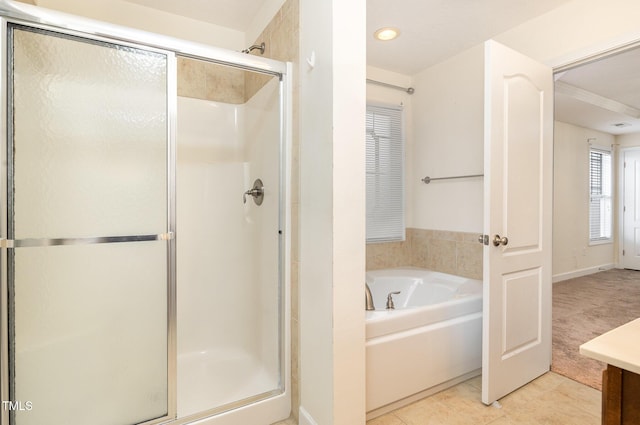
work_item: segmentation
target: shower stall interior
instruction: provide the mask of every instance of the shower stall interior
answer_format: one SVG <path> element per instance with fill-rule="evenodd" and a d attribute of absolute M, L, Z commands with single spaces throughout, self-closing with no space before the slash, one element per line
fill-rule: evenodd
<path fill-rule="evenodd" d="M 0 258 L 1 286 L 0 367 L 1 423 L 17 425 L 185 424 L 197 421 L 201 424 L 271 423 L 290 415 L 289 366 L 289 176 L 290 65 L 74 17 L 8 1 L 0 0 L 2 90 Z M 179 86 L 190 82 L 178 71 L 191 66 L 203 67 L 232 77 L 232 84 L 218 86 L 205 100 L 179 96 Z"/>

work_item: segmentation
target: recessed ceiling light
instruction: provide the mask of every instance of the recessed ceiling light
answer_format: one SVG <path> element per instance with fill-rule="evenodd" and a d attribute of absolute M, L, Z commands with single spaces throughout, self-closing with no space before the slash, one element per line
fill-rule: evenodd
<path fill-rule="evenodd" d="M 627 127 L 632 125 L 629 123 L 623 122 L 619 122 L 621 123 L 616 123 L 612 124 L 612 126 L 620 128 L 622 128 Z"/>
<path fill-rule="evenodd" d="M 379 40 L 383 41 L 387 41 L 395 39 L 400 33 L 398 29 L 390 27 L 379 28 L 374 34 L 374 37 Z"/>

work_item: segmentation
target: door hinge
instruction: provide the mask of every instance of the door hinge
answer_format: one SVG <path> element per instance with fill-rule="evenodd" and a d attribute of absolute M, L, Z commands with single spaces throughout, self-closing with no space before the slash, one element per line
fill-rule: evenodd
<path fill-rule="evenodd" d="M 622 253 L 623 256 L 625 256 L 625 250 L 623 250 Z"/>

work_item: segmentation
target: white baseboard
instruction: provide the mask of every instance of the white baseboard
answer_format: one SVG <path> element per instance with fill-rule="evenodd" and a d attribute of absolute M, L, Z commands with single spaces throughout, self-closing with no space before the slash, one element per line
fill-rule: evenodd
<path fill-rule="evenodd" d="M 299 411 L 299 425 L 317 425 L 317 423 L 312 417 L 304 408 L 304 407 L 300 406 Z"/>
<path fill-rule="evenodd" d="M 584 276 L 588 275 L 602 271 L 611 269 L 615 267 L 615 264 L 611 263 L 610 264 L 606 264 L 573 271 L 559 274 L 552 276 L 552 282 L 554 283 L 570 279 Z"/>

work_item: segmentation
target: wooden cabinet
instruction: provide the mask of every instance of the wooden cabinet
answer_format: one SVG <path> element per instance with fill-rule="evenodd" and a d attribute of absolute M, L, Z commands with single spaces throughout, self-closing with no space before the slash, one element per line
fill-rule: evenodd
<path fill-rule="evenodd" d="M 584 355 L 603 362 L 609 365 L 603 374 L 602 403 L 602 425 L 640 425 L 640 342 L 640 318 L 628 323 L 610 331 L 580 346 L 580 353 Z"/>
<path fill-rule="evenodd" d="M 602 425 L 636 425 L 640 424 L 640 375 L 609 364 L 607 368 L 603 373 L 602 402 Z"/>

